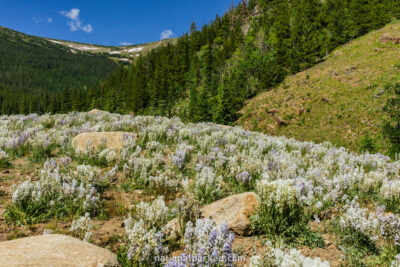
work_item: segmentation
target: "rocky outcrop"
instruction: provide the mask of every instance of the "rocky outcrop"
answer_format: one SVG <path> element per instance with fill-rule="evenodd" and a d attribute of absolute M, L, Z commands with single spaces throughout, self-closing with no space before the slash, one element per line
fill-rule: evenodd
<path fill-rule="evenodd" d="M 66 267 L 71 266 L 110 267 L 119 265 L 116 255 L 107 250 L 86 242 L 81 241 L 75 238 L 69 236 L 54 234 L 45 235 L 23 238 L 0 243 L 0 266 L 14 267 L 27 266 L 37 266 L 46 267 L 61 266 Z"/>
<path fill-rule="evenodd" d="M 91 146 L 95 150 L 99 149 L 99 145 L 103 145 L 107 148 L 114 149 L 118 155 L 123 146 L 123 141 L 126 136 L 132 135 L 132 133 L 124 132 L 90 132 L 86 133 L 82 133 L 73 138 L 72 142 L 72 146 L 77 154 L 86 150 L 87 145 Z"/>
<path fill-rule="evenodd" d="M 251 192 L 247 193 L 244 193 L 231 196 L 220 200 L 205 206 L 201 209 L 201 213 L 202 217 L 209 218 L 213 220 L 218 226 L 222 224 L 222 222 L 226 222 L 231 230 L 240 235 L 247 235 L 251 232 L 250 221 L 250 216 L 254 215 L 259 204 L 258 199 L 256 194 Z"/>
<path fill-rule="evenodd" d="M 390 42 L 394 44 L 400 44 L 400 37 L 392 37 L 384 35 L 383 35 L 380 40 L 381 43 L 388 43 Z"/>

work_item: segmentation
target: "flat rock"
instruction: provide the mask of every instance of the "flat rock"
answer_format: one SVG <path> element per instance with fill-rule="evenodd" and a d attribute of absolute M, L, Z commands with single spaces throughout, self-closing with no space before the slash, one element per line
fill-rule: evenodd
<path fill-rule="evenodd" d="M 240 235 L 246 235 L 251 232 L 250 221 L 250 216 L 254 215 L 259 204 L 258 199 L 256 193 L 249 192 L 231 196 L 212 203 L 203 207 L 201 210 L 202 217 L 209 218 L 213 220 L 218 226 L 223 222 L 226 222 L 231 230 Z"/>
<path fill-rule="evenodd" d="M 5 266 L 9 267 L 16 266 L 31 266 L 50 267 L 61 266 L 65 267 L 70 266 L 77 266 L 104 267 L 119 266 L 117 258 L 115 254 L 105 249 L 69 236 L 54 234 L 45 235 L 23 238 L 4 242 L 0 242 L 0 266 Z"/>
<path fill-rule="evenodd" d="M 118 155 L 123 146 L 124 137 L 128 135 L 132 135 L 132 133 L 124 132 L 88 132 L 86 133 L 82 133 L 76 136 L 72 140 L 72 146 L 77 154 L 78 153 L 84 151 L 88 142 L 92 145 L 95 150 L 97 150 L 100 144 L 104 144 L 106 148 L 114 149 Z"/>

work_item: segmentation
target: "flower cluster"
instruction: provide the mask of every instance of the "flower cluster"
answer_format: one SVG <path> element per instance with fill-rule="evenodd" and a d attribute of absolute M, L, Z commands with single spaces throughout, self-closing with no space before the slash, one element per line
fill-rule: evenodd
<path fill-rule="evenodd" d="M 329 267 L 330 265 L 328 261 L 323 261 L 319 258 L 314 258 L 306 257 L 301 254 L 299 250 L 295 249 L 286 250 L 279 248 L 272 248 L 267 254 L 262 257 L 258 256 L 253 256 L 250 261 L 250 267 L 261 267 L 266 266 L 277 267 L 284 266 L 293 267 L 297 266 L 318 267 Z"/>
<path fill-rule="evenodd" d="M 93 232 L 90 231 L 94 228 L 94 224 L 93 224 L 89 213 L 85 213 L 85 216 L 83 216 L 72 222 L 70 230 L 72 232 L 74 232 L 80 236 L 84 235 L 83 236 L 83 240 L 87 242 L 89 242 L 93 233 Z"/>
<path fill-rule="evenodd" d="M 128 246 L 127 256 L 129 260 L 135 263 L 142 264 L 153 265 L 163 256 L 168 254 L 168 248 L 163 245 L 163 233 L 161 230 L 157 231 L 154 228 L 150 229 L 147 228 L 145 223 L 143 220 L 135 221 L 131 218 L 124 220 L 125 228 L 128 240 Z"/>
<path fill-rule="evenodd" d="M 145 202 L 141 202 L 137 204 L 134 208 L 135 215 L 133 216 L 138 220 L 142 220 L 147 229 L 154 228 L 158 228 L 166 222 L 170 215 L 170 209 L 166 206 L 163 195 L 154 200 L 152 203 Z"/>
<path fill-rule="evenodd" d="M 356 199 L 354 199 L 344 207 L 345 211 L 340 218 L 340 226 L 342 230 L 355 231 L 363 234 L 368 237 L 369 237 L 373 240 L 377 240 L 379 238 L 376 234 L 379 224 L 379 222 L 374 212 L 370 212 L 368 215 L 368 209 L 364 208 L 360 208 L 360 206 Z"/>
<path fill-rule="evenodd" d="M 197 219 L 195 227 L 191 221 L 187 223 L 184 237 L 185 251 L 181 258 L 186 260 L 186 262 L 171 262 L 166 265 L 169 266 L 227 266 L 225 267 L 233 266 L 235 256 L 232 250 L 232 246 L 234 239 L 234 234 L 230 232 L 226 223 L 222 223 L 220 227 L 218 227 L 209 219 Z"/>
<path fill-rule="evenodd" d="M 12 197 L 13 204 L 26 211 L 30 210 L 29 206 L 34 205 L 39 210 L 46 213 L 50 216 L 65 216 L 67 211 L 72 210 L 79 214 L 85 212 L 90 212 L 95 213 L 101 204 L 100 196 L 101 186 L 107 184 L 109 176 L 102 174 L 100 170 L 95 167 L 84 165 L 80 165 L 74 170 L 69 167 L 68 159 L 62 158 L 58 163 L 53 159 L 46 161 L 40 173 L 39 180 L 35 181 L 28 180 L 17 186 L 14 189 Z"/>
<path fill-rule="evenodd" d="M 384 179 L 381 186 L 380 191 L 381 195 L 385 202 L 386 206 L 392 209 L 393 210 L 399 209 L 398 204 L 400 200 L 400 179 L 398 180 L 394 180 Z"/>
<path fill-rule="evenodd" d="M 314 199 L 313 191 L 307 186 L 308 184 L 303 182 L 299 182 L 296 180 L 287 179 L 289 180 L 281 180 L 269 181 L 265 179 L 258 181 L 257 186 L 257 192 L 261 200 L 263 205 L 270 207 L 274 206 L 278 209 L 287 206 L 301 206 L 312 203 Z"/>
<path fill-rule="evenodd" d="M 385 208 L 384 206 L 380 206 L 377 211 L 377 215 L 379 219 L 380 229 L 380 233 L 384 240 L 385 240 L 386 248 L 397 253 L 400 253 L 400 217 L 396 215 L 391 213 L 387 214 L 384 214 Z"/>
<path fill-rule="evenodd" d="M 201 169 L 200 174 L 199 172 L 196 176 L 195 189 L 194 189 L 197 196 L 199 200 L 204 201 L 212 201 L 216 199 L 220 193 L 222 183 L 223 179 L 222 176 L 217 176 L 217 175 L 214 170 L 210 167 L 206 167 Z"/>
<path fill-rule="evenodd" d="M 128 259 L 134 263 L 152 265 L 159 261 L 160 258 L 168 254 L 168 247 L 163 246 L 163 240 L 164 236 L 162 226 L 169 216 L 169 210 L 164 201 L 163 197 L 160 197 L 150 204 L 145 202 L 141 202 L 135 206 L 135 217 L 131 216 L 124 221 L 126 234 L 128 239 L 128 250 L 127 255 Z"/>

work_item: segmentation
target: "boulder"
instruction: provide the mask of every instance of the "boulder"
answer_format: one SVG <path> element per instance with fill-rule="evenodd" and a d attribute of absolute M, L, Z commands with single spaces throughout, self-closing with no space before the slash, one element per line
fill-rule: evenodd
<path fill-rule="evenodd" d="M 46 267 L 61 266 L 65 267 L 70 266 L 100 266 L 104 267 L 109 266 L 119 266 L 118 260 L 115 254 L 105 249 L 69 236 L 54 234 L 45 235 L 23 238 L 4 242 L 0 242 L 0 266 L 5 266 L 9 267 L 16 266 L 37 266 Z"/>
<path fill-rule="evenodd" d="M 249 192 L 231 196 L 212 203 L 203 207 L 201 210 L 202 217 L 209 218 L 213 220 L 218 226 L 225 222 L 228 224 L 229 228 L 237 234 L 242 235 L 247 235 L 251 233 L 250 220 L 250 216 L 254 215 L 259 204 L 258 199 L 256 193 Z"/>
<path fill-rule="evenodd" d="M 118 155 L 123 146 L 124 137 L 128 135 L 132 135 L 132 133 L 124 132 L 88 132 L 86 133 L 82 133 L 76 136 L 72 140 L 72 146 L 77 154 L 78 153 L 84 151 L 88 143 L 96 150 L 97 150 L 100 144 L 105 146 L 107 148 L 114 149 Z"/>
<path fill-rule="evenodd" d="M 92 114 L 103 114 L 108 112 L 104 111 L 98 109 L 94 109 L 90 111 L 87 113 Z"/>

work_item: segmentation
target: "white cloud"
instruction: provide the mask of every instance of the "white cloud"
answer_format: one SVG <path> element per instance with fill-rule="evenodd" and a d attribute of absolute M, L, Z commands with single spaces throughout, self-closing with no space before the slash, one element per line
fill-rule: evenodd
<path fill-rule="evenodd" d="M 69 11 L 64 11 L 60 12 L 60 14 L 68 18 L 69 20 L 66 24 L 70 27 L 70 31 L 74 31 L 81 30 L 87 33 L 89 33 L 93 31 L 93 26 L 92 28 L 91 24 L 83 25 L 82 22 L 79 17 L 80 11 L 80 10 L 76 8 L 73 8 Z"/>
<path fill-rule="evenodd" d="M 80 10 L 76 8 L 75 8 L 71 9 L 71 10 L 67 12 L 68 11 L 62 11 L 61 14 L 68 18 L 72 20 L 79 20 L 79 16 Z"/>
<path fill-rule="evenodd" d="M 121 47 L 122 46 L 126 46 L 131 45 L 134 43 L 126 42 L 120 42 Z"/>
<path fill-rule="evenodd" d="M 35 24 L 46 23 L 52 23 L 52 18 L 50 17 L 45 17 L 47 18 L 41 17 L 42 18 L 34 17 L 32 18 Z"/>
<path fill-rule="evenodd" d="M 166 30 L 160 33 L 160 38 L 161 40 L 170 38 L 174 36 L 174 33 L 169 29 Z"/>

